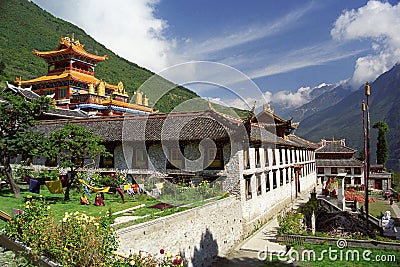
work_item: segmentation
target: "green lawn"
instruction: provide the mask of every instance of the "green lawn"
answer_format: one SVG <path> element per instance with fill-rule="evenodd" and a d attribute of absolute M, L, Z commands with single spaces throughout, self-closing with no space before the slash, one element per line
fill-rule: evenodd
<path fill-rule="evenodd" d="M 381 214 L 382 216 L 385 212 L 386 211 L 390 211 L 391 213 L 391 217 L 396 218 L 398 218 L 397 217 L 393 210 L 391 205 L 390 205 L 388 200 L 384 200 L 383 198 L 374 196 L 376 197 L 372 197 L 377 201 L 375 202 L 369 203 L 369 213 L 373 216 L 377 218 L 381 218 Z M 394 202 L 393 205 L 397 205 L 397 202 Z"/>
<path fill-rule="evenodd" d="M 123 203 L 119 195 L 106 193 L 105 196 L 105 206 L 84 205 L 80 205 L 80 197 L 82 193 L 81 191 L 72 190 L 70 193 L 70 201 L 64 201 L 64 195 L 58 194 L 51 194 L 45 186 L 41 186 L 40 194 L 49 202 L 53 216 L 57 219 L 61 220 L 65 212 L 76 212 L 74 211 L 84 212 L 88 215 L 95 216 L 104 215 L 109 209 L 112 213 L 133 207 L 142 204 L 150 206 L 160 202 L 145 195 L 138 195 L 134 197 L 131 197 L 125 194 L 125 203 Z M 9 189 L 0 189 L 0 209 L 5 212 L 11 214 L 12 209 L 19 209 L 23 203 L 24 204 L 28 195 L 35 197 L 39 197 L 39 194 L 29 192 L 27 186 L 23 185 L 21 189 L 21 198 L 15 198 L 11 190 Z M 87 199 L 92 203 L 94 203 L 95 194 L 91 194 Z M 0 221 L 0 225 L 4 225 L 4 221 Z"/>
<path fill-rule="evenodd" d="M 125 202 L 123 204 L 119 194 L 113 194 L 105 193 L 105 206 L 93 206 L 95 195 L 87 196 L 92 205 L 80 205 L 80 197 L 82 193 L 82 189 L 78 190 L 74 189 L 70 191 L 70 200 L 65 202 L 63 194 L 52 194 L 48 191 L 47 187 L 43 185 L 39 194 L 28 192 L 28 185 L 21 185 L 21 198 L 15 198 L 11 189 L 0 189 L 0 210 L 11 215 L 13 209 L 19 209 L 25 202 L 27 196 L 37 197 L 41 195 L 48 201 L 51 208 L 52 213 L 56 220 L 61 220 L 66 212 L 85 212 L 87 215 L 96 216 L 104 215 L 108 210 L 112 213 L 135 207 L 144 203 L 145 206 L 129 212 L 119 214 L 116 216 L 122 216 L 126 215 L 133 216 L 144 216 L 136 220 L 119 224 L 117 228 L 125 227 L 164 216 L 199 206 L 203 205 L 208 202 L 217 200 L 228 196 L 223 192 L 212 189 L 208 189 L 211 193 L 207 196 L 211 198 L 205 200 L 199 196 L 198 190 L 202 188 L 192 189 L 187 189 L 181 188 L 182 192 L 174 196 L 167 193 L 162 195 L 159 200 L 151 198 L 144 194 L 132 197 L 125 194 Z M 148 207 L 162 202 L 175 204 L 177 206 L 163 210 Z M 4 221 L 0 220 L 0 226 L 5 225 Z"/>
<path fill-rule="evenodd" d="M 369 214 L 377 218 L 381 218 L 383 214 L 384 216 L 385 211 L 390 211 L 393 218 L 397 218 L 396 215 L 393 210 L 391 205 L 389 204 L 389 200 L 385 200 L 381 195 L 380 193 L 371 193 L 369 197 L 375 199 L 376 202 L 369 202 L 369 207 L 368 205 L 369 210 Z M 359 192 L 355 192 L 355 194 L 359 194 L 364 196 L 363 192 L 357 191 Z M 364 203 L 359 203 L 359 207 L 364 206 Z M 395 202 L 394 201 L 393 205 L 397 205 L 399 203 Z"/>

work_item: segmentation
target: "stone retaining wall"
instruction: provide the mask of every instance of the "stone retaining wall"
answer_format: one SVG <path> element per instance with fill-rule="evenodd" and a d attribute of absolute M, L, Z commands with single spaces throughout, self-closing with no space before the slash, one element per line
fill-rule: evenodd
<path fill-rule="evenodd" d="M 217 255 L 223 255 L 231 251 L 243 238 L 243 232 L 241 208 L 240 203 L 235 197 L 230 197 L 224 199 L 182 212 L 118 230 L 117 233 L 121 240 L 120 252 L 127 255 L 131 252 L 138 253 L 138 249 L 151 253 L 153 255 L 159 255 L 160 248 L 170 252 L 174 255 L 180 253 L 185 259 L 187 266 L 209 266 Z"/>

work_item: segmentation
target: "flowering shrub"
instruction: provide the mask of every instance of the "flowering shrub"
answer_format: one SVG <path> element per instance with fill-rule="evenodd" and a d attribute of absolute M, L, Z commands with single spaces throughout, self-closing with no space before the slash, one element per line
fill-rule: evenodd
<path fill-rule="evenodd" d="M 43 255 L 53 261 L 65 266 L 77 266 L 81 267 L 98 266 L 108 266 L 125 267 L 129 266 L 150 267 L 163 267 L 183 266 L 183 260 L 180 255 L 172 256 L 171 253 L 160 250 L 161 257 L 155 257 L 148 253 L 141 252 L 137 254 L 133 254 L 126 256 L 116 253 L 119 239 L 114 230 L 110 226 L 111 219 L 110 212 L 101 217 L 94 217 L 78 212 L 66 212 L 61 221 L 56 222 L 51 215 L 50 207 L 46 202 L 42 196 L 35 198 L 28 196 L 26 201 L 22 208 L 22 212 L 4 226 L 4 232 L 8 237 L 21 242 L 31 248 L 30 255 L 33 259 L 37 259 Z"/>
<path fill-rule="evenodd" d="M 144 252 L 140 252 L 137 254 L 131 254 L 130 256 L 126 257 L 117 253 L 113 254 L 120 259 L 115 261 L 113 267 L 117 266 L 118 267 L 126 267 L 130 266 L 141 267 L 172 267 L 183 266 L 183 260 L 179 254 L 173 257 L 171 253 L 167 252 L 163 249 L 160 250 L 161 257 L 155 257 L 149 253 Z"/>
<path fill-rule="evenodd" d="M 96 186 L 107 186 L 114 185 L 119 186 L 125 184 L 126 184 L 126 175 L 125 173 L 120 171 L 116 171 L 115 173 L 111 173 L 110 175 L 102 175 L 99 173 L 95 173 L 91 175 L 90 179 L 90 183 Z"/>
<path fill-rule="evenodd" d="M 23 208 L 23 213 L 7 223 L 5 227 L 5 232 L 8 237 L 22 242 L 26 245 L 31 248 L 30 254 L 34 259 L 43 255 L 63 266 L 112 266 L 113 259 L 112 252 L 116 250 L 118 244 L 113 229 L 109 227 L 109 216 L 95 218 L 79 212 L 71 213 L 66 213 L 61 222 L 55 222 L 50 212 L 49 207 L 42 197 L 37 198 L 28 198 Z"/>
<path fill-rule="evenodd" d="M 278 234 L 300 234 L 304 233 L 306 229 L 303 223 L 304 217 L 302 213 L 292 210 L 287 212 L 283 215 L 279 215 L 277 219 L 279 224 Z"/>

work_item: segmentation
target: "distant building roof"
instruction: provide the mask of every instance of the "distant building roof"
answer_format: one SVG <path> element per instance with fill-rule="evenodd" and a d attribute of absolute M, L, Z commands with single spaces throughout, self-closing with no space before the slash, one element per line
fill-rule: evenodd
<path fill-rule="evenodd" d="M 322 139 L 321 142 L 321 147 L 315 150 L 317 151 L 314 152 L 319 153 L 348 153 L 353 154 L 357 152 L 357 150 L 351 148 L 346 146 L 345 143 L 345 139 L 337 140 L 333 140 L 329 141 Z"/>
<path fill-rule="evenodd" d="M 31 90 L 31 88 L 23 88 L 15 86 L 7 82 L 6 83 L 6 87 L 2 90 L 5 91 L 11 91 L 18 94 L 26 99 L 30 100 L 32 99 L 36 99 L 40 96 Z"/>
<path fill-rule="evenodd" d="M 77 109 L 78 110 L 73 110 L 61 108 L 56 108 L 56 109 L 45 112 L 42 114 L 42 118 L 47 119 L 79 119 L 88 118 L 89 116 L 87 113 Z"/>
<path fill-rule="evenodd" d="M 360 161 L 354 158 L 349 158 L 351 159 L 316 159 L 316 166 L 319 167 L 364 167 L 363 162 Z"/>

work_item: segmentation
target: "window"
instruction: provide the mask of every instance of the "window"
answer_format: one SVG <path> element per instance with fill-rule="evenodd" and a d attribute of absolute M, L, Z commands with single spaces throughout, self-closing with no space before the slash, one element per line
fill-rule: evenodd
<path fill-rule="evenodd" d="M 347 174 L 351 174 L 351 168 L 347 167 L 346 166 L 345 170 Z"/>
<path fill-rule="evenodd" d="M 270 191 L 270 184 L 269 173 L 265 173 L 266 188 L 266 192 Z"/>
<path fill-rule="evenodd" d="M 288 158 L 289 155 L 287 149 L 283 150 L 285 151 L 285 163 L 288 164 L 289 162 L 289 156 Z"/>
<path fill-rule="evenodd" d="M 337 167 L 332 167 L 331 170 L 331 174 L 338 174 L 338 170 Z"/>
<path fill-rule="evenodd" d="M 261 179 L 261 175 L 256 175 L 256 182 L 257 192 L 257 196 L 261 195 L 262 194 Z"/>
<path fill-rule="evenodd" d="M 280 169 L 280 174 L 279 172 L 280 176 L 280 186 L 283 186 L 284 180 L 283 173 L 283 169 Z"/>
<path fill-rule="evenodd" d="M 289 183 L 289 175 L 290 177 L 289 172 L 289 168 L 286 168 L 286 183 Z"/>
<path fill-rule="evenodd" d="M 180 159 L 179 154 L 180 154 L 178 149 L 177 148 L 174 148 L 170 149 L 170 157 L 171 161 L 181 160 Z"/>
<path fill-rule="evenodd" d="M 361 178 L 359 177 L 354 177 L 354 184 L 357 185 L 361 185 Z"/>
<path fill-rule="evenodd" d="M 273 172 L 273 189 L 277 188 L 277 177 L 275 169 Z"/>
<path fill-rule="evenodd" d="M 259 168 L 260 166 L 260 157 L 259 148 L 255 148 L 255 164 L 256 168 Z"/>
<path fill-rule="evenodd" d="M 249 167 L 248 151 L 249 150 L 244 150 L 243 153 L 243 159 L 244 169 L 248 169 Z"/>
<path fill-rule="evenodd" d="M 54 93 L 54 89 L 48 89 L 46 90 L 42 90 L 42 94 L 40 95 L 47 96 L 45 95 L 50 95 Z"/>
<path fill-rule="evenodd" d="M 274 150 L 273 148 L 272 153 L 272 165 L 276 165 L 275 148 Z"/>
<path fill-rule="evenodd" d="M 169 153 L 170 153 L 169 158 L 169 160 L 170 164 L 168 164 L 168 168 L 172 169 L 179 168 L 183 168 L 183 161 L 181 157 L 181 153 L 180 149 L 176 148 L 170 148 Z"/>
<path fill-rule="evenodd" d="M 58 99 L 64 99 L 68 97 L 68 88 L 59 88 L 58 91 L 58 96 L 57 94 Z"/>
<path fill-rule="evenodd" d="M 110 146 L 106 146 L 106 148 L 107 152 L 111 154 L 111 156 L 101 156 L 100 158 L 99 167 L 102 168 L 113 168 L 114 166 L 114 156 L 113 158 L 114 152 L 114 148 Z"/>
<path fill-rule="evenodd" d="M 355 167 L 354 170 L 354 174 L 357 175 L 361 175 L 361 168 L 359 167 Z"/>
<path fill-rule="evenodd" d="M 283 149 L 281 149 L 280 148 L 279 153 L 280 164 L 284 164 L 283 159 Z"/>
<path fill-rule="evenodd" d="M 264 150 L 264 154 L 265 166 L 269 166 L 268 151 L 266 147 Z"/>
<path fill-rule="evenodd" d="M 318 174 L 324 174 L 324 168 L 320 167 L 318 167 L 317 170 Z"/>
<path fill-rule="evenodd" d="M 219 148 L 208 148 L 207 157 L 207 168 L 212 169 L 219 169 L 223 168 L 223 152 L 222 148 L 218 147 Z"/>
<path fill-rule="evenodd" d="M 252 198 L 251 183 L 251 176 L 246 176 L 244 177 L 245 181 L 245 192 L 246 200 L 248 200 Z"/>
<path fill-rule="evenodd" d="M 135 148 L 134 163 L 134 167 L 137 168 L 147 168 L 147 161 L 146 150 L 141 148 L 137 148 L 136 150 Z"/>

